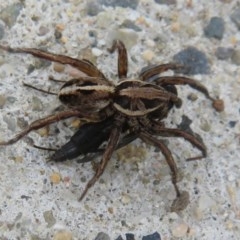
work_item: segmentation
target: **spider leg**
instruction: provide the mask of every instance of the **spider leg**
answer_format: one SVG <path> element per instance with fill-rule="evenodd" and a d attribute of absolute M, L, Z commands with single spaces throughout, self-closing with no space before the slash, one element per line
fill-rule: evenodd
<path fill-rule="evenodd" d="M 162 73 L 168 70 L 175 70 L 183 68 L 184 66 L 179 64 L 169 63 L 167 64 L 163 64 L 151 66 L 145 67 L 142 69 L 139 75 L 139 77 L 142 81 L 146 81 L 153 77 Z"/>
<path fill-rule="evenodd" d="M 50 76 L 48 77 L 49 81 L 51 81 L 56 82 L 62 84 L 62 83 L 66 83 L 68 81 L 66 80 L 62 80 L 56 79 L 52 76 Z"/>
<path fill-rule="evenodd" d="M 207 155 L 207 150 L 205 145 L 198 139 L 193 135 L 188 133 L 187 132 L 180 129 L 178 129 L 164 128 L 155 121 L 152 121 L 152 131 L 156 134 L 160 136 L 167 137 L 179 137 L 183 138 L 189 142 L 194 146 L 199 149 L 202 153 L 202 155 L 194 157 L 188 158 L 187 161 L 189 161 L 198 160 L 206 157 Z"/>
<path fill-rule="evenodd" d="M 172 174 L 172 183 L 174 186 L 176 193 L 177 197 L 180 197 L 180 192 L 177 185 L 177 167 L 172 155 L 171 152 L 162 141 L 151 136 L 149 133 L 145 132 L 141 132 L 139 137 L 145 142 L 149 142 L 159 148 L 165 157 L 166 160 L 168 164 Z"/>
<path fill-rule="evenodd" d="M 153 82 L 161 86 L 173 85 L 188 85 L 194 89 L 195 89 L 203 93 L 206 97 L 212 101 L 216 100 L 214 99 L 210 96 L 208 91 L 206 87 L 197 81 L 193 79 L 187 77 L 179 76 L 165 76 L 161 77 L 155 78 Z"/>
<path fill-rule="evenodd" d="M 34 89 L 35 90 L 48 94 L 53 95 L 57 95 L 59 94 L 50 91 L 41 89 L 34 86 L 26 83 L 24 82 L 23 81 L 23 86 Z"/>
<path fill-rule="evenodd" d="M 79 199 L 80 202 L 84 197 L 89 189 L 90 188 L 92 187 L 103 173 L 117 145 L 120 135 L 121 129 L 115 128 L 111 131 L 111 132 L 109 140 L 107 146 L 105 150 L 101 161 L 97 169 L 95 174 L 92 178 L 87 184 Z"/>
<path fill-rule="evenodd" d="M 14 137 L 7 141 L 0 141 L 0 145 L 10 145 L 16 142 L 25 136 L 31 131 L 39 129 L 43 127 L 51 124 L 58 121 L 72 117 L 77 117 L 90 119 L 94 121 L 98 121 L 100 120 L 95 117 L 97 116 L 86 115 L 88 114 L 83 115 L 83 114 L 76 110 L 67 110 L 56 114 L 50 115 L 44 118 L 40 119 L 37 120 L 33 122 L 26 128 L 21 132 L 19 133 Z"/>
<path fill-rule="evenodd" d="M 30 54 L 36 57 L 48 60 L 53 62 L 57 62 L 63 64 L 68 64 L 77 69 L 81 71 L 87 75 L 93 77 L 99 77 L 105 79 L 105 77 L 103 73 L 95 66 L 87 60 L 83 59 L 81 60 L 63 55 L 56 54 L 34 48 L 12 48 L 9 46 L 4 46 L 0 45 L 0 49 L 7 51 L 11 53 L 23 53 Z"/>
<path fill-rule="evenodd" d="M 216 111 L 220 112 L 224 110 L 224 104 L 223 100 L 219 99 L 215 99 L 210 96 L 208 91 L 206 87 L 197 81 L 193 79 L 185 77 L 179 76 L 163 76 L 165 77 L 160 77 L 152 81 L 164 87 L 165 86 L 183 85 L 188 85 L 194 89 L 195 89 L 203 93 L 206 97 L 212 101 L 212 103 L 213 109 L 214 107 Z"/>
<path fill-rule="evenodd" d="M 122 41 L 118 40 L 114 40 L 113 43 L 112 47 L 108 49 L 110 53 L 113 53 L 117 48 L 118 52 L 118 75 L 120 79 L 126 78 L 127 77 L 128 67 L 128 63 L 127 52 L 125 46 Z"/>

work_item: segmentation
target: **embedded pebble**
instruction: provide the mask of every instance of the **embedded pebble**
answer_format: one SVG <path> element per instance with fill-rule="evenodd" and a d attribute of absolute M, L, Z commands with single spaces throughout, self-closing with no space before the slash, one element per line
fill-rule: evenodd
<path fill-rule="evenodd" d="M 240 30 L 240 7 L 238 7 L 235 9 L 234 10 L 230 17 L 233 22 L 235 23 L 239 30 Z"/>
<path fill-rule="evenodd" d="M 175 237 L 179 238 L 183 238 L 187 234 L 189 227 L 186 223 L 180 223 L 176 225 L 172 228 L 172 235 Z"/>
<path fill-rule="evenodd" d="M 53 237 L 53 240 L 72 240 L 73 238 L 72 233 L 68 231 L 60 231 L 56 233 L 55 233 Z"/>
<path fill-rule="evenodd" d="M 51 61 L 50 61 L 43 59 L 35 58 L 34 64 L 34 68 L 38 69 L 43 68 L 45 68 L 51 65 L 52 64 Z"/>
<path fill-rule="evenodd" d="M 49 126 L 44 126 L 46 127 L 43 127 L 35 131 L 42 137 L 45 137 L 49 135 Z"/>
<path fill-rule="evenodd" d="M 232 182 L 236 180 L 235 176 L 230 174 L 229 176 L 228 174 L 228 181 Z"/>
<path fill-rule="evenodd" d="M 130 233 L 126 233 L 125 236 L 126 234 L 126 240 L 135 240 L 134 234 Z"/>
<path fill-rule="evenodd" d="M 14 159 L 15 162 L 18 163 L 22 163 L 23 161 L 23 157 L 21 156 L 15 156 Z"/>
<path fill-rule="evenodd" d="M 140 0 L 130 0 L 132 1 L 126 0 L 120 0 L 122 1 L 116 0 L 99 0 L 99 3 L 105 5 L 105 6 L 116 7 L 130 8 L 135 9 L 137 8 L 139 1 Z"/>
<path fill-rule="evenodd" d="M 219 39 L 219 40 L 223 38 L 224 30 L 224 22 L 222 18 L 218 17 L 212 17 L 209 23 L 204 29 L 204 33 L 206 37 L 210 38 L 214 38 Z"/>
<path fill-rule="evenodd" d="M 197 219 L 199 220 L 203 218 L 204 214 L 204 212 L 208 211 L 209 209 L 210 208 L 215 205 L 215 203 L 213 199 L 206 195 L 202 195 L 204 196 L 200 196 L 200 198 L 199 198 L 197 207 L 195 209 L 195 214 Z"/>
<path fill-rule="evenodd" d="M 137 32 L 141 32 L 139 31 L 143 30 L 132 21 L 127 19 L 120 25 L 120 28 L 128 28 L 133 30 Z"/>
<path fill-rule="evenodd" d="M 233 54 L 234 49 L 232 48 L 222 47 L 218 47 L 216 50 L 215 55 L 218 59 L 222 60 L 226 60 L 230 58 L 231 58 L 231 57 Z"/>
<path fill-rule="evenodd" d="M 176 4 L 176 0 L 155 0 L 156 3 L 161 4 L 169 5 Z"/>
<path fill-rule="evenodd" d="M 40 26 L 38 31 L 38 35 L 41 36 L 43 36 L 50 32 L 50 29 L 44 26 Z"/>
<path fill-rule="evenodd" d="M 53 213 L 50 209 L 49 211 L 45 211 L 43 214 L 44 220 L 46 221 L 48 229 L 49 228 L 50 228 L 56 223 L 56 219 L 54 218 Z"/>
<path fill-rule="evenodd" d="M 5 29 L 4 31 L 4 27 L 1 23 L 0 26 L 0 40 L 4 37 Z"/>
<path fill-rule="evenodd" d="M 237 121 L 229 121 L 229 123 L 228 123 L 230 127 L 230 128 L 234 128 L 237 123 Z"/>
<path fill-rule="evenodd" d="M 79 118 L 75 118 L 77 119 L 73 119 L 71 122 L 71 126 L 76 129 L 77 129 L 81 126 L 82 122 Z"/>
<path fill-rule="evenodd" d="M 17 120 L 17 126 L 22 129 L 26 128 L 28 126 L 28 122 L 22 117 L 18 117 Z"/>
<path fill-rule="evenodd" d="M 147 39 L 146 42 L 146 46 L 150 48 L 156 47 L 154 46 L 156 45 L 155 41 L 151 40 L 152 39 Z"/>
<path fill-rule="evenodd" d="M 239 65 L 240 65 L 240 49 L 234 49 L 231 59 L 234 64 Z"/>
<path fill-rule="evenodd" d="M 4 64 L 5 63 L 5 59 L 1 56 L 0 57 L 0 66 Z M 1 75 L 0 77 L 2 77 Z"/>
<path fill-rule="evenodd" d="M 207 57 L 206 56 L 203 52 L 194 47 L 189 47 L 185 49 L 176 54 L 173 58 L 175 62 L 181 64 L 185 66 L 177 71 L 175 72 L 180 72 L 180 73 L 193 75 L 196 74 L 208 74 L 210 71 L 210 69 Z"/>
<path fill-rule="evenodd" d="M 7 101 L 12 104 L 16 102 L 17 100 L 18 99 L 12 96 L 7 96 Z"/>
<path fill-rule="evenodd" d="M 122 235 L 118 236 L 116 240 L 123 240 L 122 236 L 120 236 Z"/>
<path fill-rule="evenodd" d="M 188 116 L 184 115 L 182 115 L 182 119 L 181 123 L 177 125 L 178 127 L 179 128 L 186 131 L 186 130 L 190 130 L 191 129 L 190 126 L 192 122 L 192 121 Z"/>
<path fill-rule="evenodd" d="M 15 119 L 6 115 L 3 115 L 3 121 L 7 123 L 7 126 L 9 130 L 14 131 L 16 130 L 16 124 Z"/>
<path fill-rule="evenodd" d="M 64 71 L 65 67 L 65 65 L 58 63 L 53 63 L 53 70 L 60 73 Z"/>
<path fill-rule="evenodd" d="M 155 53 L 153 51 L 149 50 L 145 50 L 142 54 L 143 59 L 146 61 L 152 61 L 153 57 L 154 59 Z"/>
<path fill-rule="evenodd" d="M 103 51 L 97 48 L 92 48 L 92 54 L 97 57 L 98 57 L 102 55 Z"/>
<path fill-rule="evenodd" d="M 124 194 L 123 195 L 121 198 L 121 202 L 124 204 L 129 204 L 131 201 L 131 199 L 128 195 Z"/>
<path fill-rule="evenodd" d="M 142 240 L 161 240 L 161 237 L 159 233 L 157 232 L 154 233 L 143 237 Z"/>
<path fill-rule="evenodd" d="M 1 94 L 0 95 L 0 108 L 4 108 L 2 107 L 4 106 L 6 102 L 6 98 L 5 95 Z"/>
<path fill-rule="evenodd" d="M 0 19 L 10 28 L 14 25 L 23 7 L 23 3 L 17 3 L 10 5 L 0 11 Z"/>
<path fill-rule="evenodd" d="M 88 15 L 91 16 L 95 16 L 102 11 L 103 11 L 103 9 L 101 5 L 101 4 L 98 3 L 98 1 L 90 1 L 86 4 L 86 8 L 85 8 Z"/>
<path fill-rule="evenodd" d="M 42 111 L 43 107 L 42 101 L 41 101 L 38 97 L 34 96 L 32 98 L 32 110 L 35 111 Z"/>
<path fill-rule="evenodd" d="M 208 121 L 204 121 L 203 119 L 203 122 L 200 126 L 200 127 L 203 131 L 208 132 L 211 130 L 211 126 Z"/>
<path fill-rule="evenodd" d="M 110 240 L 110 239 L 109 235 L 105 234 L 107 233 L 101 232 L 100 233 L 99 232 L 94 240 Z"/>
<path fill-rule="evenodd" d="M 62 37 L 62 32 L 57 29 L 55 29 L 54 34 L 55 38 L 59 43 L 59 41 Z"/>
<path fill-rule="evenodd" d="M 50 182 L 54 184 L 59 184 L 61 180 L 61 175 L 57 172 L 53 172 L 50 176 Z"/>
<path fill-rule="evenodd" d="M 117 153 L 117 158 L 121 161 L 134 162 L 138 162 L 142 161 L 146 158 L 147 154 L 147 150 L 145 148 L 136 146 L 137 145 L 130 144 L 126 146 L 118 150 L 117 149 L 116 155 Z"/>
<path fill-rule="evenodd" d="M 195 101 L 198 99 L 198 95 L 194 93 L 190 93 L 187 97 L 188 100 L 189 98 L 189 100 L 194 102 Z"/>

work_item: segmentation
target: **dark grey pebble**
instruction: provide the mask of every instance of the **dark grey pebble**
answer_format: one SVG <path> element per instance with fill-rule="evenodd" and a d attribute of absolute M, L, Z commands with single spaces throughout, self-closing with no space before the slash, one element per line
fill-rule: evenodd
<path fill-rule="evenodd" d="M 188 116 L 184 115 L 182 115 L 182 120 L 180 124 L 178 125 L 178 129 L 179 128 L 184 131 L 190 131 L 192 132 L 191 128 L 190 127 L 190 126 L 192 122 L 192 121 Z"/>
<path fill-rule="evenodd" d="M 150 235 L 145 236 L 141 239 L 144 240 L 161 240 L 161 237 L 159 233 L 157 232 L 154 233 Z"/>
<path fill-rule="evenodd" d="M 204 29 L 204 33 L 206 37 L 211 38 L 215 38 L 221 40 L 223 37 L 225 27 L 224 26 L 224 22 L 222 18 L 218 17 L 212 17 L 209 23 Z"/>
<path fill-rule="evenodd" d="M 234 50 L 233 48 L 219 47 L 216 50 L 215 55 L 218 59 L 223 60 L 230 59 L 232 57 Z"/>
<path fill-rule="evenodd" d="M 16 3 L 11 5 L 10 5 L 0 11 L 0 19 L 10 28 L 14 25 L 23 7 L 23 4 L 21 3 Z"/>
<path fill-rule="evenodd" d="M 240 30 L 240 7 L 237 7 L 232 13 L 230 17 L 233 22 L 235 23 L 239 30 Z"/>
<path fill-rule="evenodd" d="M 125 233 L 126 239 L 127 240 L 135 240 L 134 236 L 135 235 L 131 233 L 127 233 L 126 235 Z M 115 240 L 124 240 L 121 235 Z"/>
<path fill-rule="evenodd" d="M 55 29 L 54 34 L 56 41 L 59 42 L 59 41 L 62 37 L 62 32 L 57 29 Z"/>
<path fill-rule="evenodd" d="M 176 54 L 173 58 L 174 62 L 180 64 L 184 66 L 181 70 L 180 68 L 178 71 L 175 71 L 179 73 L 194 75 L 195 74 L 208 74 L 210 71 L 208 60 L 205 54 L 194 47 L 189 47 L 185 49 Z"/>
<path fill-rule="evenodd" d="M 125 20 L 120 26 L 120 28 L 126 28 L 131 29 L 137 32 L 140 32 L 142 29 L 133 22 L 130 20 Z"/>
<path fill-rule="evenodd" d="M 131 233 L 127 233 L 126 236 L 126 240 L 135 240 L 134 236 L 135 235 Z"/>
<path fill-rule="evenodd" d="M 107 234 L 103 232 L 99 232 L 95 239 L 96 240 L 110 240 L 109 234 L 108 236 Z"/>
<path fill-rule="evenodd" d="M 229 121 L 229 126 L 232 128 L 234 128 L 237 122 L 238 121 Z"/>
<path fill-rule="evenodd" d="M 176 4 L 176 0 L 155 0 L 156 3 L 161 4 L 169 5 Z"/>
<path fill-rule="evenodd" d="M 116 240 L 124 240 L 121 235 L 119 236 L 118 236 Z"/>
<path fill-rule="evenodd" d="M 161 238 L 160 234 L 157 232 L 154 233 L 149 235 L 144 236 L 142 239 L 143 240 L 161 240 Z M 126 240 L 135 240 L 134 234 L 128 233 L 126 235 Z M 121 235 L 116 239 L 114 240 L 124 240 Z"/>
<path fill-rule="evenodd" d="M 240 49 L 234 49 L 233 53 L 231 57 L 232 62 L 237 65 L 240 65 Z"/>
<path fill-rule="evenodd" d="M 130 7 L 128 8 L 136 9 L 138 5 L 139 1 L 140 0 L 120 0 L 122 1 L 118 0 L 99 0 L 99 3 L 104 5 L 106 6 L 117 7 L 121 7 L 125 8 Z"/>
<path fill-rule="evenodd" d="M 0 39 L 3 39 L 4 35 L 5 32 L 4 27 L 1 23 L 0 26 Z"/>
<path fill-rule="evenodd" d="M 89 16 L 95 16 L 102 11 L 103 11 L 103 10 L 102 6 L 97 2 L 99 1 L 89 1 L 86 5 L 86 11 Z"/>

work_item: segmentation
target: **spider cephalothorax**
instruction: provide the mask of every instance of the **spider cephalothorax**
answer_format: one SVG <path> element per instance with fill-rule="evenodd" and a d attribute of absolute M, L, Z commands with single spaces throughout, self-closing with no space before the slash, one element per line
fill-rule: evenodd
<path fill-rule="evenodd" d="M 193 135 L 180 129 L 174 128 L 167 128 L 162 121 L 168 114 L 171 107 L 181 107 L 181 100 L 177 95 L 177 90 L 175 85 L 188 85 L 203 93 L 206 97 L 212 101 L 214 106 L 221 105 L 223 101 L 213 99 L 209 94 L 207 89 L 203 85 L 192 79 L 181 76 L 158 76 L 163 72 L 167 70 L 174 70 L 183 67 L 176 64 L 165 64 L 144 68 L 137 79 L 127 78 L 128 63 L 127 56 L 127 52 L 124 45 L 120 40 L 114 41 L 110 53 L 118 49 L 118 70 L 119 82 L 114 84 L 106 78 L 102 72 L 89 61 L 85 60 L 80 60 L 31 48 L 12 48 L 0 45 L 0 49 L 15 53 L 28 53 L 33 55 L 33 56 L 64 64 L 69 64 L 85 73 L 87 76 L 67 81 L 62 87 L 58 94 L 60 101 L 68 107 L 68 110 L 40 119 L 32 123 L 23 131 L 10 140 L 0 142 L 0 145 L 8 145 L 14 143 L 30 132 L 57 121 L 72 117 L 85 118 L 93 122 L 97 122 L 96 125 L 86 126 L 86 130 L 76 133 L 70 142 L 74 154 L 70 155 L 74 157 L 84 151 L 77 151 L 76 144 L 82 144 L 84 141 L 84 131 L 88 131 L 92 137 L 96 132 L 96 140 L 86 145 L 86 153 L 92 152 L 94 147 L 98 148 L 104 140 L 108 139 L 101 161 L 94 176 L 88 183 L 80 198 L 81 201 L 90 187 L 92 187 L 102 174 L 115 149 L 119 146 L 127 144 L 137 138 L 152 144 L 160 149 L 165 157 L 172 173 L 172 181 L 178 198 L 181 194 L 177 185 L 177 167 L 170 151 L 161 139 L 159 139 L 155 136 L 168 137 L 181 137 L 188 141 L 202 152 L 202 155 L 190 158 L 187 160 L 194 160 L 206 157 L 206 148 L 202 141 L 197 138 Z M 62 157 L 61 160 L 65 158 L 62 154 L 57 154 L 52 158 L 57 161 Z M 101 128 L 107 127 L 105 132 L 104 130 L 101 136 L 97 129 L 98 123 Z M 68 145 L 62 149 L 68 149 Z M 73 146 L 71 141 L 75 141 Z"/>

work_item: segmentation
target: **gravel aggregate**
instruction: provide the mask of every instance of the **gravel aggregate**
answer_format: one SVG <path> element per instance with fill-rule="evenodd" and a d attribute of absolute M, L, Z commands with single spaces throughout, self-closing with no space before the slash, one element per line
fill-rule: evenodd
<path fill-rule="evenodd" d="M 182 72 L 206 85 L 211 95 L 224 100 L 225 111 L 216 113 L 209 100 L 200 93 L 186 86 L 177 86 L 179 95 L 183 102 L 182 108 L 171 111 L 164 124 L 172 128 L 181 126 L 193 131 L 201 137 L 208 149 L 208 156 L 200 161 L 185 162 L 186 158 L 199 154 L 191 145 L 182 139 L 166 139 L 166 144 L 172 152 L 179 170 L 179 186 L 186 196 L 172 208 L 175 197 L 168 166 L 161 152 L 138 140 L 114 154 L 99 182 L 91 189 L 83 202 L 77 201 L 87 181 L 95 173 L 91 163 L 78 164 L 76 160 L 63 163 L 52 163 L 48 161 L 51 152 L 32 148 L 33 144 L 49 148 L 57 148 L 66 143 L 77 127 L 73 120 L 60 122 L 41 132 L 32 132 L 28 137 L 14 145 L 0 148 L 0 239 L 52 239 L 56 240 L 123 239 L 149 240 L 192 239 L 210 240 L 215 239 L 240 239 L 240 163 L 240 70 L 239 66 L 240 62 L 240 10 L 238 1 L 230 0 L 203 1 L 177 0 L 172 1 L 124 0 L 101 0 L 97 1 L 77 0 L 66 1 L 24 0 L 0 1 L 0 44 L 16 47 L 34 47 L 74 57 L 90 59 L 113 81 L 117 82 L 117 54 L 110 54 L 107 50 L 111 45 L 113 39 L 120 38 L 126 45 L 129 56 L 129 77 L 135 78 L 142 68 L 151 65 L 176 61 L 190 66 Z M 48 80 L 49 75 L 64 81 L 79 76 L 79 72 L 68 66 L 62 66 L 21 54 L 10 54 L 0 50 L 0 140 L 8 139 L 19 131 L 26 124 L 53 113 L 60 105 L 56 96 L 45 94 L 23 86 L 23 82 L 52 91 L 57 92 L 62 85 Z M 180 74 L 169 71 L 167 75 Z"/>

